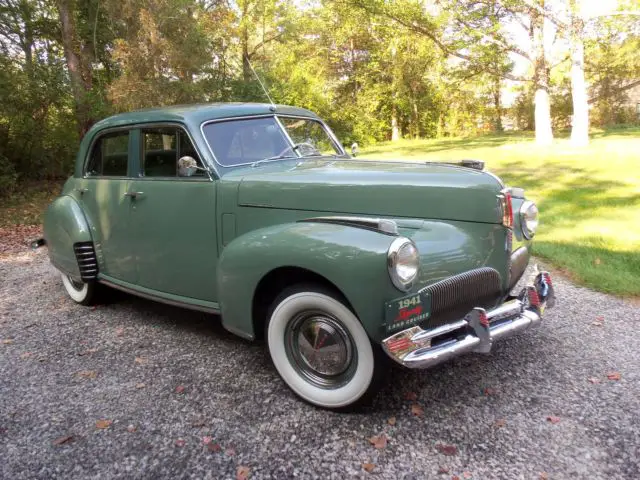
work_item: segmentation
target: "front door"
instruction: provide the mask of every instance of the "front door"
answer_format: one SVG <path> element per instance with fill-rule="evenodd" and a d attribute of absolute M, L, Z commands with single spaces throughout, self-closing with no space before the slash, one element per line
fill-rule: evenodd
<path fill-rule="evenodd" d="M 137 272 L 134 252 L 131 247 L 130 200 L 126 195 L 130 187 L 130 162 L 134 140 L 127 129 L 101 134 L 94 143 L 79 188 L 84 211 L 91 226 L 94 243 L 100 267 L 100 273 L 126 282 L 135 283 L 137 279 Z"/>
<path fill-rule="evenodd" d="M 204 170 L 191 168 L 186 172 L 179 172 L 177 167 L 178 159 L 187 156 L 193 157 L 200 168 L 203 164 L 186 131 L 181 126 L 159 125 L 158 126 L 139 129 L 140 146 L 139 177 L 133 180 L 129 190 L 136 196 L 131 197 L 131 219 L 133 227 L 139 286 L 161 292 L 204 301 L 216 301 L 216 270 L 218 257 L 216 231 L 216 184 Z"/>

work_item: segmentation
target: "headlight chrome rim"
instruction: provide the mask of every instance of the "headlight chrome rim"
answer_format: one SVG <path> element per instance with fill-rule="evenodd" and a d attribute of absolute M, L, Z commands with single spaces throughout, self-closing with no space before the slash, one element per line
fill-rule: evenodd
<path fill-rule="evenodd" d="M 402 291 L 407 291 L 412 287 L 414 282 L 418 275 L 420 262 L 419 261 L 419 251 L 413 241 L 405 237 L 398 237 L 393 241 L 388 250 L 388 269 L 391 280 L 395 287 Z M 415 252 L 415 271 L 409 279 L 403 279 L 399 274 L 397 269 L 398 263 L 398 256 L 403 249 L 409 247 L 413 248 Z"/>
<path fill-rule="evenodd" d="M 532 239 L 536 233 L 539 223 L 539 212 L 535 203 L 535 202 L 527 200 L 521 205 L 520 212 L 520 218 L 521 230 L 524 237 L 528 240 Z M 531 229 L 528 222 L 533 219 L 528 217 L 529 209 L 533 207 L 535 210 L 535 226 Z"/>

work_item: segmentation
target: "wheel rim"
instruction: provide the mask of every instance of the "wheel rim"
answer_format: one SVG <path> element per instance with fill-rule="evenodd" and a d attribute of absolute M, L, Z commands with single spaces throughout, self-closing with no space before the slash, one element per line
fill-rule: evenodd
<path fill-rule="evenodd" d="M 319 387 L 327 389 L 337 388 L 347 383 L 352 379 L 357 367 L 357 350 L 347 329 L 334 317 L 324 312 L 316 311 L 309 311 L 298 314 L 287 326 L 285 333 L 285 346 L 286 352 L 292 364 L 298 373 L 311 383 Z"/>
<path fill-rule="evenodd" d="M 67 276 L 68 281 L 72 288 L 79 292 L 81 292 L 83 289 L 85 284 L 82 282 L 78 282 L 74 280 L 69 276 Z"/>

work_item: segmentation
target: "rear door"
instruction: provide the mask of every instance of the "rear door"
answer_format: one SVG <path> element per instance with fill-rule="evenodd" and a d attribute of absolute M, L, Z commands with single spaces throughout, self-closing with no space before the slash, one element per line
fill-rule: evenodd
<path fill-rule="evenodd" d="M 127 195 L 131 181 L 133 150 L 137 145 L 129 129 L 122 129 L 98 134 L 91 147 L 89 156 L 86 160 L 83 178 L 80 183 L 80 197 L 84 212 L 90 224 L 101 273 L 126 282 L 135 283 L 137 279 L 137 272 L 134 252 L 131 246 L 130 201 Z"/>
<path fill-rule="evenodd" d="M 218 256 L 216 230 L 216 184 L 206 171 L 192 168 L 178 172 L 178 159 L 187 156 L 192 157 L 200 168 L 203 164 L 199 154 L 186 131 L 181 126 L 172 124 L 160 124 L 140 128 L 139 136 L 137 176 L 129 189 L 137 195 L 131 199 L 131 218 L 139 278 L 138 285 L 161 292 L 206 301 L 216 301 L 216 271 Z"/>

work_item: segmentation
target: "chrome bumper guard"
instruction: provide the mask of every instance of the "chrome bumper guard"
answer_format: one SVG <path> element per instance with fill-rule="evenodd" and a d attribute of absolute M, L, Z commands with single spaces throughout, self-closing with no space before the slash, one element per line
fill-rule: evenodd
<path fill-rule="evenodd" d="M 535 273 L 528 284 L 517 297 L 512 297 L 497 308 L 487 311 L 482 308 L 474 308 L 461 320 L 428 330 L 415 326 L 399 332 L 383 340 L 382 344 L 385 351 L 393 360 L 409 368 L 427 368 L 469 352 L 489 353 L 494 341 L 509 337 L 541 323 L 544 309 L 554 307 L 555 299 L 553 284 L 549 272 Z"/>

